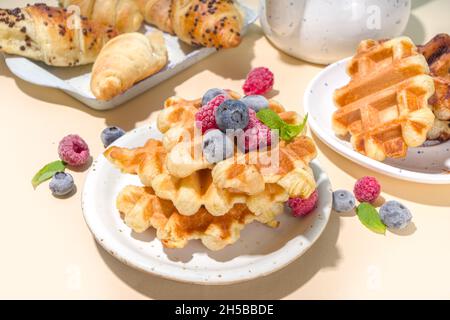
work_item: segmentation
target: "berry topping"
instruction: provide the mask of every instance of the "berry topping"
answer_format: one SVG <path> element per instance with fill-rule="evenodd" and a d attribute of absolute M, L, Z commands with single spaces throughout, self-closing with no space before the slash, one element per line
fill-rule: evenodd
<path fill-rule="evenodd" d="M 224 95 L 218 95 L 211 100 L 198 111 L 195 116 L 196 126 L 202 130 L 202 134 L 211 129 L 218 129 L 216 122 L 215 113 L 216 108 L 225 101 L 228 97 Z"/>
<path fill-rule="evenodd" d="M 249 95 L 251 96 L 246 96 L 240 99 L 243 103 L 247 105 L 247 107 L 252 109 L 256 112 L 261 111 L 259 110 L 269 108 L 269 102 L 264 96 L 258 95 Z"/>
<path fill-rule="evenodd" d="M 119 138 L 125 134 L 124 130 L 118 127 L 114 126 L 112 126 L 104 129 L 101 134 L 101 139 L 103 143 L 105 148 L 107 147 Z"/>
<path fill-rule="evenodd" d="M 49 187 L 53 194 L 53 195 L 58 196 L 63 196 L 69 194 L 74 188 L 74 182 L 73 178 L 70 174 L 63 172 L 57 172 L 53 177 L 49 184 Z"/>
<path fill-rule="evenodd" d="M 87 163 L 90 157 L 90 154 L 88 146 L 84 140 L 80 136 L 71 134 L 65 137 L 60 141 L 58 149 L 59 156 L 61 160 L 72 166 L 81 166 Z"/>
<path fill-rule="evenodd" d="M 202 106 L 204 106 L 206 105 L 213 99 L 217 96 L 219 95 L 223 95 L 228 98 L 229 98 L 229 96 L 227 92 L 225 90 L 216 88 L 212 88 L 207 91 L 202 98 Z"/>
<path fill-rule="evenodd" d="M 206 159 L 210 163 L 216 163 L 232 156 L 234 149 L 234 145 L 233 140 L 218 129 L 213 129 L 215 130 L 210 130 L 204 135 L 203 140 L 203 153 Z"/>
<path fill-rule="evenodd" d="M 253 109 L 249 109 L 249 121 L 247 126 L 244 132 L 244 146 L 238 145 L 240 149 L 246 152 L 251 151 L 258 149 L 262 150 L 263 149 L 271 145 L 271 130 L 265 125 L 256 117 L 256 113 Z"/>
<path fill-rule="evenodd" d="M 264 94 L 268 92 L 273 88 L 274 80 L 274 76 L 272 72 L 267 68 L 263 67 L 259 67 L 250 71 L 245 82 L 243 86 L 244 93 L 247 95 L 259 95 Z"/>
<path fill-rule="evenodd" d="M 406 207 L 400 203 L 396 201 L 389 201 L 382 205 L 379 212 L 380 217 L 383 222 L 388 228 L 395 229 L 403 229 L 409 224 L 412 219 L 412 215 L 410 211 Z"/>
<path fill-rule="evenodd" d="M 364 202 L 373 203 L 378 197 L 380 195 L 381 187 L 376 178 L 371 176 L 367 176 L 362 178 L 357 181 L 354 188 L 354 192 L 356 199 L 360 202 Z"/>
<path fill-rule="evenodd" d="M 223 131 L 230 129 L 234 130 L 239 129 L 244 129 L 247 127 L 249 120 L 249 110 L 245 104 L 238 100 L 225 100 L 215 111 L 215 119 L 218 127 Z"/>
<path fill-rule="evenodd" d="M 316 208 L 318 201 L 318 193 L 316 189 L 310 196 L 310 197 L 306 199 L 298 198 L 290 198 L 288 201 L 288 205 L 292 210 L 292 214 L 296 217 L 300 217 L 305 216 L 311 212 Z"/>
<path fill-rule="evenodd" d="M 333 193 L 333 208 L 336 212 L 343 213 L 352 211 L 355 208 L 356 202 L 354 195 L 350 192 L 346 190 L 338 190 L 334 192 Z"/>

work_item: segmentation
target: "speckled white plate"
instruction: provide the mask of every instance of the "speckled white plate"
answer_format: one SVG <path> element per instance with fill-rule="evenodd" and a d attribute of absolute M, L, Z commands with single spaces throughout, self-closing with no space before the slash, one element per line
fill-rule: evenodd
<path fill-rule="evenodd" d="M 336 108 L 333 101 L 333 92 L 337 89 L 347 84 L 350 79 L 346 72 L 346 66 L 350 58 L 347 58 L 331 65 L 326 68 L 313 79 L 305 92 L 304 99 L 304 104 L 305 112 L 309 113 L 309 124 L 314 133 L 325 143 L 337 152 L 351 160 L 363 166 L 399 179 L 423 183 L 434 184 L 450 184 L 450 141 L 444 143 L 431 146 L 414 148 L 409 148 L 407 157 L 403 159 L 389 159 L 383 162 L 379 162 L 365 156 L 354 151 L 349 141 L 341 139 L 333 133 L 331 121 L 332 115 Z"/>
<path fill-rule="evenodd" d="M 124 224 L 115 205 L 116 195 L 128 184 L 141 185 L 137 176 L 122 174 L 116 169 L 101 155 L 95 160 L 87 177 L 82 196 L 82 204 L 85 220 L 98 243 L 107 251 L 119 260 L 132 267 L 169 279 L 198 284 L 228 284 L 257 278 L 273 272 L 285 266 L 299 257 L 316 241 L 326 227 L 331 210 L 332 192 L 329 179 L 316 161 L 311 164 L 318 184 L 319 200 L 318 208 L 305 218 L 295 218 L 287 213 L 280 216 L 280 227 L 273 229 L 256 222 L 246 226 L 237 242 L 216 253 L 207 249 L 198 241 L 191 241 L 184 249 L 166 249 L 156 237 L 153 229 L 141 234 L 136 234 Z M 150 138 L 161 138 L 161 134 L 153 127 L 142 127 L 127 134 L 114 143 L 120 146 L 135 147 L 143 145 Z"/>

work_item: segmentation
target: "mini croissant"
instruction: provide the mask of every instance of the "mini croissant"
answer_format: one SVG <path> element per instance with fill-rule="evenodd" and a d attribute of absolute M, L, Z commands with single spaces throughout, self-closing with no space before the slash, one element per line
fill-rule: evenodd
<path fill-rule="evenodd" d="M 41 61 L 51 66 L 72 66 L 88 64 L 93 62 L 106 42 L 117 35 L 115 28 L 95 23 L 86 19 L 81 19 L 61 8 L 50 7 L 44 4 L 37 4 L 23 8 L 0 10 L 0 50 L 9 54 L 14 54 Z M 78 26 L 75 18 L 78 18 Z"/>
<path fill-rule="evenodd" d="M 135 83 L 146 78 L 162 69 L 167 64 L 168 58 L 167 50 L 162 32 L 157 31 L 148 35 L 144 35 L 140 33 L 127 33 L 119 36 L 108 42 L 101 52 L 93 67 L 91 83 L 91 89 L 94 95 L 100 100 L 109 100 L 131 88 Z"/>

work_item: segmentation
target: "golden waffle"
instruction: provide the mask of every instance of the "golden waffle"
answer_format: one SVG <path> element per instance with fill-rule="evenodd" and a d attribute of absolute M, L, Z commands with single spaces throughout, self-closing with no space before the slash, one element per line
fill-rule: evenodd
<path fill-rule="evenodd" d="M 208 213 L 206 209 L 202 208 L 192 216 L 186 216 L 179 214 L 173 204 L 169 201 L 158 198 L 150 187 L 145 187 L 127 186 L 120 193 L 117 198 L 117 207 L 121 214 L 126 224 L 134 231 L 140 233 L 151 227 L 155 228 L 157 232 L 157 238 L 160 239 L 164 246 L 170 248 L 183 248 L 187 244 L 189 240 L 198 239 L 210 250 L 219 250 L 230 244 L 236 242 L 240 236 L 240 232 L 245 226 L 253 221 L 258 221 L 275 228 L 278 224 L 276 220 L 262 216 L 255 216 L 247 209 L 245 205 L 235 205 L 225 216 L 215 217 Z"/>
<path fill-rule="evenodd" d="M 171 175 L 167 169 L 168 154 L 161 141 L 150 139 L 143 147 L 132 149 L 113 147 L 106 150 L 104 154 L 107 159 L 124 172 L 138 175 L 142 183 L 153 188 L 156 195 L 162 199 L 171 200 L 179 213 L 188 216 L 196 214 L 203 205 L 209 213 L 215 216 L 225 215 L 237 204 L 246 204 L 250 211 L 258 216 L 269 216 L 278 214 L 283 211 L 283 203 L 288 200 L 288 193 L 279 185 L 266 185 L 257 193 L 250 195 L 233 192 L 220 188 L 214 183 L 211 174 L 211 169 L 202 168 L 195 170 L 188 176 L 181 178 Z M 168 153 L 176 151 L 179 144 Z"/>
<path fill-rule="evenodd" d="M 351 78 L 350 84 L 335 91 L 334 99 L 338 109 L 333 115 L 332 120 L 333 130 L 339 135 L 344 136 L 350 133 L 351 137 L 351 142 L 355 150 L 376 160 L 383 161 L 386 157 L 395 158 L 406 156 L 407 148 L 421 145 L 426 139 L 427 132 L 431 129 L 434 119 L 434 115 L 428 104 L 428 100 L 435 92 L 433 79 L 428 75 L 429 67 L 423 55 L 419 54 L 416 47 L 410 39 L 405 37 L 401 37 L 387 41 L 366 40 L 361 43 L 356 54 L 347 67 L 347 71 Z"/>
<path fill-rule="evenodd" d="M 435 139 L 437 136 L 439 140 L 445 141 L 450 139 L 450 84 L 450 36 L 447 34 L 439 34 L 423 46 L 419 46 L 419 52 L 425 56 L 430 67 L 430 72 L 434 79 L 436 92 L 429 100 L 430 105 L 432 105 L 434 113 L 437 119 L 433 128 L 428 135 L 428 139 Z"/>
<path fill-rule="evenodd" d="M 316 187 L 315 181 L 312 171 L 309 166 L 309 162 L 316 156 L 316 149 L 314 143 L 309 137 L 304 136 L 300 136 L 295 138 L 290 142 L 281 141 L 277 146 L 263 152 L 257 152 L 255 151 L 239 155 L 235 158 L 230 158 L 220 162 L 215 165 L 212 171 L 213 182 L 220 188 L 237 192 L 243 192 L 247 194 L 257 194 L 264 190 L 267 185 L 275 184 L 284 189 L 290 197 L 300 197 L 305 198 L 309 197 Z M 277 167 L 272 167 L 270 162 L 262 163 L 259 159 L 271 159 L 271 152 L 274 152 L 278 155 L 275 161 L 279 164 Z M 248 161 L 254 159 L 259 161 Z"/>

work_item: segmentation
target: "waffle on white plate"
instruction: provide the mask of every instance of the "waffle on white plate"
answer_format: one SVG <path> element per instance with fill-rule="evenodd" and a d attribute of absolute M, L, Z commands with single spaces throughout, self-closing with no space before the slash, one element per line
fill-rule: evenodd
<path fill-rule="evenodd" d="M 426 44 L 422 46 L 419 46 L 419 52 L 425 56 L 430 67 L 430 72 L 433 77 L 436 91 L 434 95 L 430 98 L 429 102 L 433 109 L 436 118 L 432 129 L 428 134 L 428 139 L 435 140 L 446 141 L 450 139 L 450 36 L 447 34 L 438 34 Z"/>
<path fill-rule="evenodd" d="M 158 117 L 158 128 L 163 134 L 162 141 L 151 139 L 142 147 L 131 149 L 112 146 L 103 153 L 107 159 L 124 173 L 139 175 L 143 186 L 127 186 L 117 198 L 117 207 L 127 225 L 136 232 L 142 232 L 153 226 L 157 231 L 157 236 L 167 248 L 182 248 L 192 239 L 200 239 L 205 246 L 212 250 L 219 250 L 237 240 L 241 229 L 250 222 L 257 221 L 275 228 L 278 224 L 276 217 L 284 211 L 286 201 L 291 197 L 307 198 L 315 191 L 316 185 L 309 163 L 316 155 L 316 148 L 312 140 L 302 134 L 288 142 L 282 141 L 263 150 L 240 153 L 236 147 L 232 157 L 213 164 L 208 162 L 202 154 L 196 156 L 195 151 L 199 145 L 201 150 L 201 140 L 192 139 L 195 131 L 195 114 L 201 106 L 200 100 L 189 101 L 176 97 L 170 97 Z M 248 161 L 254 152 L 266 153 L 275 152 L 279 153 L 279 165 L 269 175 L 261 163 Z M 286 112 L 282 106 L 271 99 L 268 107 L 276 112 L 286 123 L 297 124 L 302 118 L 294 112 Z M 237 93 L 229 91 L 229 98 L 234 99 L 241 98 Z"/>
<path fill-rule="evenodd" d="M 429 74 L 430 70 L 426 60 L 411 40 L 406 37 L 400 37 L 386 41 L 365 40 L 358 46 L 357 53 L 348 64 L 347 71 L 351 78 L 350 83 L 342 88 L 336 90 L 334 98 L 337 109 L 332 117 L 333 129 L 337 135 L 344 136 L 350 133 L 352 146 L 356 151 L 376 160 L 382 161 L 386 158 L 398 158 L 405 157 L 408 147 L 416 147 L 421 145 L 426 141 L 427 135 L 433 125 L 435 117 L 428 103 L 435 90 L 433 78 Z"/>

